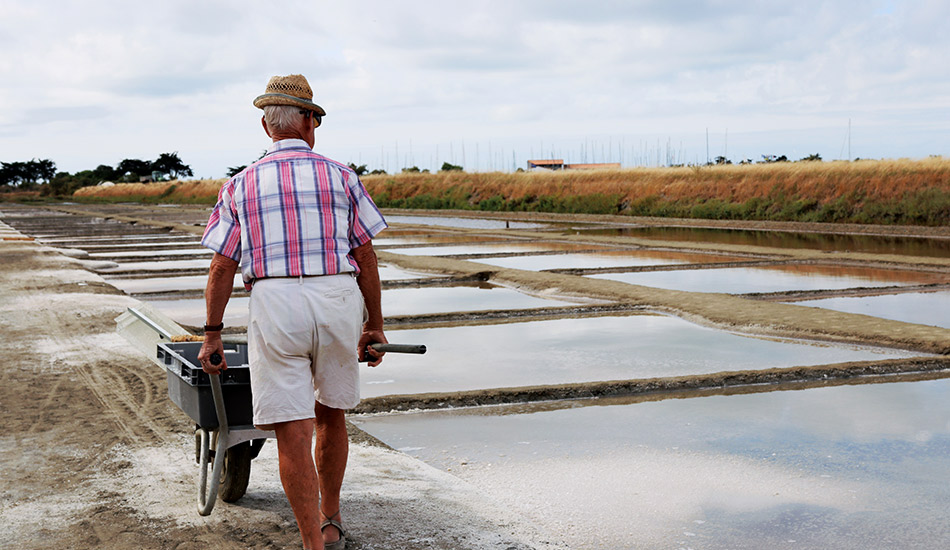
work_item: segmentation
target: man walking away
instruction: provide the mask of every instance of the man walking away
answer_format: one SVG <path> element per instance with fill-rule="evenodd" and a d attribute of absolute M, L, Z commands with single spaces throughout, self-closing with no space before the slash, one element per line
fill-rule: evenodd
<path fill-rule="evenodd" d="M 226 362 L 213 366 L 209 360 L 213 352 L 224 356 L 221 338 L 222 320 L 239 266 L 246 288 L 251 289 L 248 329 L 248 356 L 256 428 L 276 431 L 281 482 L 295 516 L 305 549 L 343 550 L 345 538 L 340 511 L 340 492 L 349 449 L 343 411 L 359 403 L 358 359 L 368 358 L 371 367 L 380 364 L 383 355 L 366 347 L 373 343 L 386 343 L 380 303 L 380 281 L 372 239 L 388 226 L 355 173 L 348 167 L 313 152 L 316 130 L 326 112 L 312 101 L 312 90 L 302 74 L 270 78 L 265 93 L 254 100 L 254 106 L 263 109 L 262 126 L 273 142 L 265 156 L 223 184 L 201 243 L 214 251 L 206 290 L 207 324 L 199 359 L 205 371 L 214 375 L 227 368 Z M 315 427 L 317 438 L 313 456 L 310 449 Z"/>

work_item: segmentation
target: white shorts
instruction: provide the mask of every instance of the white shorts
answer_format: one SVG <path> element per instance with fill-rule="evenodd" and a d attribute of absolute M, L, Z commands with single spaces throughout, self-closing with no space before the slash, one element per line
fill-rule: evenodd
<path fill-rule="evenodd" d="M 254 425 L 266 425 L 315 417 L 315 401 L 332 408 L 347 409 L 359 404 L 359 373 L 357 347 L 361 333 L 364 307 L 362 295 L 352 273 L 318 277 L 261 279 L 255 282 L 250 297 L 248 332 L 248 350 L 252 395 Z"/>

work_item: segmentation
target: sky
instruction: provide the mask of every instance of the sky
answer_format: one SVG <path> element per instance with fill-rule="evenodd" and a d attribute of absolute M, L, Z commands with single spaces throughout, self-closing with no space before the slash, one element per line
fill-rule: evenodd
<path fill-rule="evenodd" d="M 817 153 L 825 160 L 864 158 L 917 158 L 950 154 L 950 3 L 945 0 L 792 0 L 585 0 L 424 1 L 350 0 L 345 2 L 209 0 L 116 1 L 0 0 L 0 162 L 53 159 L 58 169 L 72 173 L 129 158 L 149 160 L 173 151 L 202 178 L 224 177 L 229 167 L 253 163 L 270 144 L 252 102 L 273 75 L 304 74 L 327 115 L 317 133 L 315 150 L 337 160 L 397 172 L 408 166 L 437 170 L 446 161 L 472 171 L 512 171 L 530 159 L 560 158 L 568 162 L 620 162 L 624 167 L 704 163 L 721 155 L 735 162 L 783 154 L 793 161 Z"/>

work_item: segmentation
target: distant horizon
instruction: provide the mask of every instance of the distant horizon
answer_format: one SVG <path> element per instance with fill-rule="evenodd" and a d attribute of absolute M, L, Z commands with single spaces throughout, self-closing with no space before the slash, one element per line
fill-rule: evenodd
<path fill-rule="evenodd" d="M 467 172 L 514 172 L 519 169 L 528 170 L 528 160 L 563 160 L 565 164 L 621 164 L 620 169 L 702 166 L 714 164 L 718 157 L 724 157 L 731 164 L 767 164 L 764 154 L 754 157 L 726 157 L 726 151 L 711 151 L 708 161 L 697 153 L 686 159 L 685 148 L 675 149 L 670 141 L 649 143 L 642 141 L 633 145 L 626 144 L 625 140 L 601 142 L 590 140 L 574 142 L 575 151 L 565 149 L 556 143 L 546 147 L 548 155 L 530 148 L 527 155 L 492 145 L 491 141 L 481 143 L 461 140 L 420 150 L 409 143 L 380 146 L 377 155 L 367 159 L 360 154 L 354 159 L 335 158 L 329 154 L 325 155 L 336 161 L 357 166 L 365 165 L 367 170 L 384 169 L 388 174 L 401 173 L 403 169 L 416 168 L 433 172 L 439 171 L 444 163 L 460 166 Z M 773 157 L 786 156 L 789 162 L 801 161 L 814 154 L 821 155 L 821 162 L 832 162 L 922 160 L 929 158 L 947 156 L 935 153 L 917 157 L 901 156 L 829 158 L 817 152 L 803 153 L 799 156 L 777 151 L 769 154 Z M 217 179 L 227 177 L 227 169 L 252 163 L 266 150 L 262 148 L 258 154 L 248 162 L 222 168 L 220 175 L 195 173 L 190 179 Z M 64 171 L 74 174 L 83 170 L 92 170 L 103 164 L 114 167 L 124 158 L 112 163 L 95 161 L 80 169 L 70 170 L 61 167 L 55 158 L 50 158 L 57 166 L 57 172 Z M 35 156 L 28 159 L 14 159 L 0 158 L 2 162 L 24 162 L 43 159 Z M 313 149 L 322 155 L 319 141 Z M 395 156 L 397 150 L 404 161 L 396 161 Z M 195 168 L 184 156 L 181 162 Z M 170 153 L 176 151 L 162 151 L 155 154 Z M 155 158 L 148 157 L 139 159 L 149 161 Z M 609 156 L 612 150 L 615 156 Z"/>

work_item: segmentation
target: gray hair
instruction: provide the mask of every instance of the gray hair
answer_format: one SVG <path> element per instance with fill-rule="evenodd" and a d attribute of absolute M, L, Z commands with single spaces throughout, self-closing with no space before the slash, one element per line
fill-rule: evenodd
<path fill-rule="evenodd" d="M 270 105 L 263 107 L 265 121 L 268 127 L 272 131 L 285 131 L 300 126 L 303 118 L 300 112 L 307 112 L 299 107 L 286 105 Z"/>

